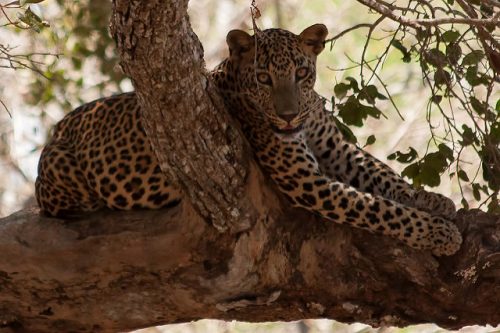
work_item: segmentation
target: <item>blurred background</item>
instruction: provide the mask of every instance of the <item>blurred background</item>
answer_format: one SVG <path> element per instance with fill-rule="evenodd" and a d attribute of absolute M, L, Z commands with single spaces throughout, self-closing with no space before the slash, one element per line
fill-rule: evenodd
<path fill-rule="evenodd" d="M 0 113 L 0 216 L 4 216 L 33 203 L 33 185 L 40 151 L 53 125 L 76 106 L 100 97 L 134 89 L 118 67 L 114 43 L 108 34 L 108 19 L 111 8 L 109 1 L 91 0 L 71 1 L 53 0 L 30 6 L 31 10 L 51 26 L 37 33 L 30 29 L 8 29 L 0 26 L 0 45 L 9 49 L 11 54 L 29 56 L 17 58 L 18 64 L 0 53 Z M 443 125 L 440 117 L 427 113 L 430 96 L 429 89 L 424 85 L 419 64 L 415 62 L 403 64 L 401 51 L 390 47 L 384 65 L 376 73 L 381 78 L 374 83 L 385 96 L 389 91 L 393 100 L 377 100 L 377 107 L 383 114 L 380 120 L 369 116 L 362 127 L 351 127 L 361 146 L 370 143 L 364 148 L 385 162 L 388 155 L 398 150 L 406 153 L 411 145 L 421 156 L 432 147 L 428 119 L 432 122 L 435 132 Z M 276 27 L 287 29 L 298 34 L 305 28 L 315 23 L 324 23 L 329 29 L 331 37 L 356 24 L 373 22 L 380 16 L 368 12 L 367 8 L 354 1 L 330 0 L 260 0 L 257 4 L 263 16 L 256 21 L 261 29 Z M 197 0 L 190 2 L 189 12 L 193 28 L 203 44 L 207 68 L 211 69 L 227 55 L 225 36 L 230 29 L 249 29 L 251 25 L 250 0 Z M 308 320 L 300 322 L 254 324 L 203 320 L 198 322 L 146 329 L 137 332 L 287 332 L 295 333 L 334 332 L 437 332 L 444 331 L 433 325 L 418 326 L 401 330 L 386 328 L 376 330 L 362 324 L 346 325 L 328 320 Z M 334 44 L 329 43 L 319 58 L 317 68 L 319 78 L 315 89 L 330 102 L 334 95 L 334 87 L 348 77 L 358 78 L 360 61 L 366 39 L 367 29 L 357 29 L 336 40 Z M 441 178 L 440 185 L 432 189 L 450 197 L 459 205 L 464 197 L 470 208 L 479 206 L 469 186 L 458 184 L 457 177 L 448 177 L 452 170 L 448 170 Z M 385 20 L 374 33 L 374 38 L 366 51 L 365 59 L 373 59 L 387 48 L 387 32 L 397 28 L 393 22 Z M 478 159 L 464 151 L 461 157 L 463 170 L 481 182 Z M 400 173 L 406 165 L 393 161 L 388 163 Z M 463 332 L 475 331 L 492 332 L 493 328 L 465 328 Z M 7 10 L 7 16 L 16 17 L 16 9 Z M 369 137 L 375 134 L 377 140 L 373 143 Z M 5 17 L 0 16 L 0 24 L 5 24 Z M 11 1 L 0 0 L 1 5 Z M 458 121 L 463 115 L 455 114 Z"/>

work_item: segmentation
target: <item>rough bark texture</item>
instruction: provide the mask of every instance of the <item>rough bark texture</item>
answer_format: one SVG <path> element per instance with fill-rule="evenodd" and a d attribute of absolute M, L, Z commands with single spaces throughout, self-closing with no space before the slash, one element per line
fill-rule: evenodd
<path fill-rule="evenodd" d="M 191 28 L 187 14 L 187 0 L 165 1 L 158 0 L 144 1 L 114 0 L 111 30 L 120 53 L 122 69 L 131 77 L 143 108 L 146 131 L 157 154 L 162 169 L 168 176 L 183 188 L 202 216 L 209 219 L 220 231 L 230 227 L 234 232 L 249 227 L 253 211 L 251 207 L 245 207 L 246 197 L 243 190 L 248 152 L 244 147 L 242 138 L 236 130 L 234 122 L 223 112 L 218 112 L 222 103 L 207 78 L 201 44 Z M 211 189 L 209 194 L 205 189 Z"/>
<path fill-rule="evenodd" d="M 0 221 L 0 332 L 115 332 L 156 325 L 188 321 L 201 318 L 235 319 L 249 321 L 268 321 L 323 317 L 348 322 L 357 321 L 374 325 L 386 324 L 403 326 L 418 323 L 433 322 L 443 327 L 456 328 L 473 324 L 500 324 L 500 219 L 477 211 L 459 212 L 457 222 L 465 235 L 465 242 L 459 253 L 449 258 L 437 259 L 427 252 L 420 252 L 389 239 L 346 227 L 327 223 L 301 210 L 279 209 L 284 207 L 273 191 L 266 188 L 266 180 L 252 163 L 248 182 L 264 217 L 249 230 L 240 234 L 220 233 L 200 217 L 193 208 L 185 204 L 168 211 L 104 212 L 89 216 L 85 220 L 68 222 L 38 217 L 36 210 L 19 212 Z"/>
<path fill-rule="evenodd" d="M 180 206 L 168 211 L 101 212 L 77 221 L 65 221 L 39 217 L 37 210 L 22 211 L 0 221 L 0 332 L 114 332 L 202 318 L 237 319 L 251 321 L 286 320 L 323 317 L 349 322 L 358 321 L 374 325 L 389 324 L 402 326 L 414 323 L 433 322 L 450 329 L 472 324 L 500 324 L 500 219 L 477 211 L 459 213 L 457 221 L 464 234 L 464 246 L 454 257 L 437 259 L 428 253 L 416 251 L 393 240 L 325 222 L 301 210 L 291 209 L 281 199 L 253 161 L 241 135 L 213 95 L 203 67 L 201 46 L 191 30 L 186 14 L 187 1 L 135 1 L 115 0 L 113 31 L 122 55 L 124 69 L 132 77 L 145 112 L 146 127 L 164 171 L 185 190 L 187 197 Z"/>

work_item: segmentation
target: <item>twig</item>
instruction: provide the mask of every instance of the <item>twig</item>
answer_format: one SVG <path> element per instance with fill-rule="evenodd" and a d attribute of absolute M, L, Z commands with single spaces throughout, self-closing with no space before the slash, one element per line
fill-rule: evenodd
<path fill-rule="evenodd" d="M 372 72 L 374 76 L 375 76 L 382 86 L 388 97 L 391 103 L 397 112 L 401 120 L 405 121 L 405 119 L 402 115 L 400 111 L 392 97 L 392 96 L 387 88 L 387 86 L 375 71 L 375 70 L 372 69 L 368 63 L 366 63 L 366 65 Z"/>
<path fill-rule="evenodd" d="M 4 102 L 0 99 L 0 103 L 5 109 L 9 115 L 10 118 L 12 118 L 12 115 L 10 111 Z"/>
<path fill-rule="evenodd" d="M 363 66 L 365 62 L 365 57 L 369 42 L 371 40 L 371 36 L 376 26 L 382 22 L 385 18 L 385 16 L 383 15 L 377 19 L 371 26 L 369 30 L 365 44 L 362 52 L 361 59 L 360 78 L 361 76 L 362 85 L 364 84 L 363 67 Z"/>
<path fill-rule="evenodd" d="M 326 43 L 332 42 L 346 34 L 350 32 L 351 31 L 364 27 L 366 27 L 371 28 L 373 24 L 367 23 L 361 23 L 344 30 L 333 37 L 329 39 L 325 40 L 325 44 Z"/>

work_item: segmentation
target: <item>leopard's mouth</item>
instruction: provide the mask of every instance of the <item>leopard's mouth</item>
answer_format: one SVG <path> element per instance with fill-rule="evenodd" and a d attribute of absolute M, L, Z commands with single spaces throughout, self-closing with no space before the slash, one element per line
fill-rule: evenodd
<path fill-rule="evenodd" d="M 288 124 L 287 126 L 281 128 L 274 125 L 271 126 L 273 131 L 278 134 L 287 136 L 295 134 L 299 132 L 303 129 L 303 125 L 301 124 L 297 126 L 293 126 Z"/>

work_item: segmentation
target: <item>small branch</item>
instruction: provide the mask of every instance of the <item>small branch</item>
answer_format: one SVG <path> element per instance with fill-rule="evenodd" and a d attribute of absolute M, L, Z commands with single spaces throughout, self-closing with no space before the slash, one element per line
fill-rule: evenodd
<path fill-rule="evenodd" d="M 377 19 L 371 26 L 369 30 L 365 44 L 362 52 L 360 66 L 361 64 L 360 70 L 360 74 L 362 85 L 364 84 L 363 65 L 364 67 L 366 53 L 369 43 L 371 39 L 371 36 L 376 26 L 382 22 L 385 18 L 387 16 L 383 15 Z"/>
<path fill-rule="evenodd" d="M 344 30 L 333 37 L 329 39 L 325 40 L 325 43 L 330 43 L 341 37 L 346 34 L 354 30 L 365 27 L 370 28 L 374 25 L 373 24 L 367 23 L 361 23 Z"/>
<path fill-rule="evenodd" d="M 436 26 L 444 24 L 466 24 L 476 26 L 492 26 L 490 25 L 498 26 L 499 22 L 498 17 L 494 16 L 493 18 L 489 19 L 467 18 L 448 18 L 422 19 L 411 19 L 402 15 L 399 15 L 393 12 L 388 5 L 380 1 L 372 0 L 359 0 L 357 1 L 381 14 L 390 18 L 395 21 L 407 26 L 410 26 L 416 29 L 425 26 Z"/>

